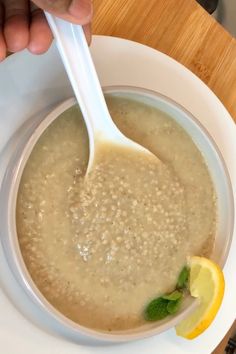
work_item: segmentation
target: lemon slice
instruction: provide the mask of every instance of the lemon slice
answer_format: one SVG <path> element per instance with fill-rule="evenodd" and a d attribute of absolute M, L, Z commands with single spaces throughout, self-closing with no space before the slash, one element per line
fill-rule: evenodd
<path fill-rule="evenodd" d="M 176 334 L 187 339 L 194 339 L 207 329 L 214 319 L 220 307 L 223 298 L 225 285 L 223 273 L 219 266 L 212 261 L 203 257 L 199 257 L 194 256 L 190 260 L 189 264 L 190 268 L 190 275 L 189 286 L 191 295 L 199 299 L 199 304 L 195 310 L 185 319 L 176 326 Z"/>

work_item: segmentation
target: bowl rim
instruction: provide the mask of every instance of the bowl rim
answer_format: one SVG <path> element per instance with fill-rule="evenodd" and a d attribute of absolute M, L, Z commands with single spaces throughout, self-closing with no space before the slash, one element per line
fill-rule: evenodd
<path fill-rule="evenodd" d="M 47 128 L 57 117 L 76 103 L 76 98 L 69 98 L 57 106 L 41 120 L 22 149 L 19 153 L 19 158 L 17 163 L 14 167 L 14 173 L 11 179 L 9 195 L 7 206 L 8 229 L 9 231 L 10 257 L 14 265 L 12 268 L 12 263 L 7 259 L 9 266 L 13 272 L 17 281 L 33 302 L 40 306 L 41 310 L 46 311 L 47 314 L 68 330 L 73 331 L 74 334 L 81 335 L 108 342 L 120 342 L 134 340 L 143 338 L 158 334 L 171 328 L 188 315 L 195 307 L 196 301 L 181 313 L 172 318 L 162 324 L 158 322 L 151 328 L 141 331 L 142 326 L 132 329 L 129 334 L 128 331 L 107 332 L 97 329 L 91 329 L 81 325 L 69 319 L 53 306 L 49 302 L 43 295 L 37 287 L 30 275 L 27 269 L 22 256 L 18 240 L 15 215 L 16 211 L 16 203 L 20 183 L 25 166 L 32 151 L 38 140 Z M 231 224 L 230 233 L 222 265 L 224 265 L 228 256 L 233 236 L 234 224 L 234 209 L 233 190 L 228 170 L 223 157 L 217 145 L 206 129 L 190 112 L 170 98 L 155 91 L 139 87 L 116 85 L 112 86 L 107 86 L 103 88 L 104 92 L 109 94 L 116 93 L 124 94 L 125 93 L 135 93 L 141 95 L 146 95 L 154 99 L 158 99 L 180 110 L 192 121 L 199 127 L 202 133 L 210 142 L 213 149 L 216 153 L 223 168 L 222 172 L 224 175 L 230 199 L 230 214 Z M 9 256 L 9 250 L 3 241 L 3 248 Z"/>

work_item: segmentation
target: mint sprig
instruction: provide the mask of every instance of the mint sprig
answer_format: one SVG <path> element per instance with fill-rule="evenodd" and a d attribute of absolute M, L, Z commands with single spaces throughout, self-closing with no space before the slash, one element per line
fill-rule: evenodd
<path fill-rule="evenodd" d="M 152 300 L 147 306 L 144 312 L 144 316 L 147 321 L 154 321 L 161 320 L 165 318 L 170 315 L 177 313 L 181 306 L 183 298 L 183 294 L 188 286 L 190 269 L 186 266 L 185 266 L 180 273 L 177 283 L 176 288 L 172 293 L 166 294 Z"/>
<path fill-rule="evenodd" d="M 147 321 L 154 321 L 163 319 L 169 315 L 177 312 L 181 304 L 182 300 L 182 293 L 176 290 L 170 294 L 166 295 L 164 295 L 153 300 L 149 303 L 145 310 L 145 317 Z"/>

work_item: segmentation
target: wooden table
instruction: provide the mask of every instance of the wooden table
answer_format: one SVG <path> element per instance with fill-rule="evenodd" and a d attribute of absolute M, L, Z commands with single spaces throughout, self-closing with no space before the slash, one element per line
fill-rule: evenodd
<path fill-rule="evenodd" d="M 236 40 L 228 33 L 209 15 L 198 4 L 195 0 L 94 0 L 95 17 L 93 24 L 93 32 L 97 34 L 102 34 L 120 37 L 133 40 L 153 47 L 169 55 L 187 67 L 205 82 L 215 93 L 220 99 L 229 111 L 236 122 Z"/>
<path fill-rule="evenodd" d="M 95 15 L 93 25 L 93 32 L 96 34 L 102 34 L 120 37 L 136 41 L 147 45 L 157 49 L 167 54 L 183 64 L 204 81 L 215 93 L 220 99 L 229 111 L 236 122 L 236 40 L 228 33 L 209 15 L 197 4 L 195 0 L 94 0 L 94 9 Z M 230 331 L 221 345 L 214 352 L 214 354 L 223 354 L 223 349 L 227 342 Z M 234 330 L 236 333 L 236 325 Z"/>

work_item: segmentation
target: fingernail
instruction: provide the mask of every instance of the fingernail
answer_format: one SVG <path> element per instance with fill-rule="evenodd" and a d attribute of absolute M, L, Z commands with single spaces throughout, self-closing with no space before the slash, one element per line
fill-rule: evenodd
<path fill-rule="evenodd" d="M 72 0 L 72 2 L 69 8 L 69 12 L 71 15 L 79 20 L 83 21 L 85 24 L 87 19 L 88 21 L 92 16 L 92 5 L 91 1 L 85 0 Z"/>

